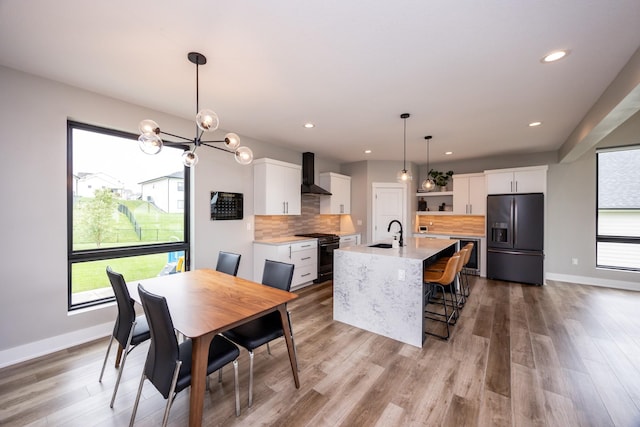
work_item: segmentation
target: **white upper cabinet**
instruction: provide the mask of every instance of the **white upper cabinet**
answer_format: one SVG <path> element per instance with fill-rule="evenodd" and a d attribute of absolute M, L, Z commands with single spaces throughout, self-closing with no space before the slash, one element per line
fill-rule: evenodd
<path fill-rule="evenodd" d="M 351 177 L 331 172 L 319 173 L 320 186 L 333 194 L 330 196 L 320 196 L 320 214 L 350 214 L 351 184 Z"/>
<path fill-rule="evenodd" d="M 494 170 L 489 170 L 485 171 L 487 186 L 487 194 L 529 193 L 546 193 L 546 178 L 548 166 L 538 166 L 512 169 Z"/>
<path fill-rule="evenodd" d="M 453 214 L 481 215 L 485 214 L 486 208 L 486 186 L 484 174 L 462 174 L 453 176 Z"/>
<path fill-rule="evenodd" d="M 266 158 L 262 158 L 254 161 L 254 210 L 256 215 L 301 215 L 301 166 Z"/>

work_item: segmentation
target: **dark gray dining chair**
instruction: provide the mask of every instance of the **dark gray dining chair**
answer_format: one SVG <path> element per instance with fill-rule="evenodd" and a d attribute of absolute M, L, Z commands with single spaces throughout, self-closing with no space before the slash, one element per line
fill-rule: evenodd
<path fill-rule="evenodd" d="M 232 341 L 248 350 L 250 359 L 249 386 L 249 395 L 248 406 L 251 407 L 252 403 L 253 379 L 254 350 L 259 347 L 285 335 L 279 311 L 275 311 L 224 332 L 223 335 Z M 262 284 L 290 292 L 291 283 L 295 265 L 266 259 L 263 273 Z M 287 310 L 287 319 L 291 333 L 291 337 L 293 342 L 293 332 L 289 313 Z"/>
<path fill-rule="evenodd" d="M 150 338 L 150 332 L 145 315 L 137 316 L 134 309 L 134 303 L 129 294 L 125 280 L 122 274 L 114 272 L 108 265 L 106 271 L 115 296 L 118 312 L 103 364 L 99 379 L 101 383 L 103 377 L 107 361 L 114 338 L 119 344 L 115 365 L 118 370 L 117 377 L 110 405 L 113 408 L 116 396 L 128 353 L 133 350 L 136 346 Z"/>
<path fill-rule="evenodd" d="M 167 401 L 163 418 L 162 426 L 166 426 L 171 406 L 177 394 L 191 385 L 192 351 L 192 342 L 189 338 L 178 344 L 173 324 L 165 297 L 149 293 L 139 283 L 138 290 L 143 308 L 148 319 L 151 335 L 151 341 L 145 364 L 139 385 L 130 422 L 131 427 L 134 422 L 143 386 L 144 380 L 148 379 Z M 212 340 L 209 351 L 207 367 L 207 376 L 226 365 L 232 362 L 234 367 L 234 376 L 236 417 L 240 414 L 238 379 L 238 362 L 239 348 L 221 335 L 216 335 Z"/>
<path fill-rule="evenodd" d="M 218 271 L 235 276 L 236 276 L 238 271 L 241 255 L 235 253 L 220 251 L 218 257 L 216 268 L 216 271 Z"/>

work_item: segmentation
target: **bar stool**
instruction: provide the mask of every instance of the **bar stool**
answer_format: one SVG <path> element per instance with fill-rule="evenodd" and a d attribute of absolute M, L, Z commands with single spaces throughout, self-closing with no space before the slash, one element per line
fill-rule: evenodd
<path fill-rule="evenodd" d="M 465 300 L 469 296 L 471 291 L 469 278 L 472 274 L 467 267 L 468 262 L 469 263 L 474 246 L 474 242 L 470 242 L 465 245 L 463 249 L 465 249 L 466 253 L 463 265 L 462 271 L 462 275 L 464 278 L 464 294 Z"/>
<path fill-rule="evenodd" d="M 441 335 L 424 330 L 426 334 L 431 335 L 447 340 L 450 335 L 450 325 L 454 325 L 458 315 L 458 304 L 457 295 L 454 282 L 461 263 L 463 259 L 460 254 L 449 257 L 443 271 L 424 271 L 423 280 L 425 287 L 429 289 L 426 293 L 425 306 L 425 319 L 446 323 L 446 335 Z M 441 301 L 443 313 L 427 310 L 428 304 L 439 304 Z M 442 293 L 442 299 L 434 298 L 438 290 Z M 448 304 L 446 296 L 448 292 L 451 296 L 451 302 Z M 452 309 L 448 312 L 447 306 Z"/>
<path fill-rule="evenodd" d="M 464 291 L 463 274 L 464 265 L 469 261 L 471 255 L 467 244 L 465 247 L 454 253 L 454 256 L 459 256 L 462 258 L 458 266 L 456 274 L 457 282 L 459 286 L 454 286 L 456 293 L 456 297 L 458 305 L 458 308 L 462 308 L 466 302 L 466 292 Z M 426 271 L 438 273 L 443 272 L 450 257 L 442 257 L 432 264 L 426 267 Z"/>

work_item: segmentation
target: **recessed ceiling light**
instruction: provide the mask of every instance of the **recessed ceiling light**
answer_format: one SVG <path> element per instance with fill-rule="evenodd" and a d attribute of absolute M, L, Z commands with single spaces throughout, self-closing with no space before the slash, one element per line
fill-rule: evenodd
<path fill-rule="evenodd" d="M 309 123 L 305 123 L 304 126 L 306 128 L 313 128 L 316 126 L 312 123 L 308 122 Z"/>
<path fill-rule="evenodd" d="M 365 154 L 369 154 L 373 151 L 369 149 L 368 149 L 364 151 Z"/>
<path fill-rule="evenodd" d="M 557 50 L 552 52 L 551 52 L 543 57 L 541 60 L 542 63 L 547 63 L 554 62 L 561 59 L 565 57 L 569 54 L 570 50 Z"/>
<path fill-rule="evenodd" d="M 536 122 L 532 122 L 527 126 L 532 127 L 536 127 L 541 125 L 543 123 L 539 121 L 534 121 Z"/>
<path fill-rule="evenodd" d="M 454 153 L 452 151 L 449 151 L 445 152 L 445 155 L 451 155 Z"/>

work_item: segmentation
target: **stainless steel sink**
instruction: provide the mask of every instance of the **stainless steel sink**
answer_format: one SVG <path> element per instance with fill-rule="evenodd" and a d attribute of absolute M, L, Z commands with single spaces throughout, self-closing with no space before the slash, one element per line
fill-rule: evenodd
<path fill-rule="evenodd" d="M 369 247 L 380 248 L 392 248 L 392 244 L 386 243 L 377 243 L 379 244 L 369 245 Z"/>

